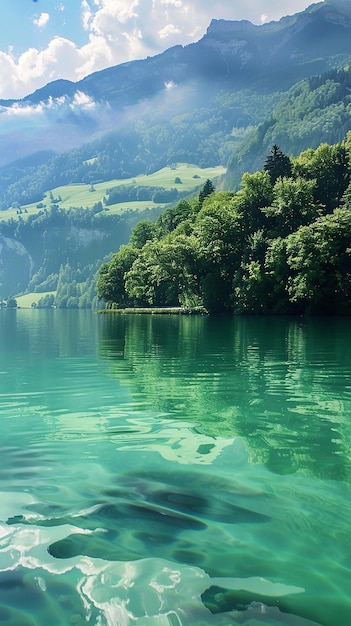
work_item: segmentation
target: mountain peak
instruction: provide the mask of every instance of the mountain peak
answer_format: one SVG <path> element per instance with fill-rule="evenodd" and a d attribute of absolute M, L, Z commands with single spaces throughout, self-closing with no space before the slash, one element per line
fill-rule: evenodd
<path fill-rule="evenodd" d="M 306 22 L 316 17 L 322 17 L 334 23 L 342 23 L 344 17 L 351 19 L 351 0 L 323 0 L 320 2 L 314 3 L 310 5 L 304 10 L 293 15 L 284 16 L 278 21 L 271 21 L 257 26 L 248 20 L 238 20 L 212 19 L 205 36 L 215 36 L 221 33 L 229 33 L 235 36 L 240 34 L 244 35 L 257 30 L 264 31 L 285 28 L 291 24 L 299 22 Z"/>
<path fill-rule="evenodd" d="M 324 0 L 324 1 L 311 5 L 304 11 L 311 14 L 317 14 L 317 16 L 322 16 L 333 23 L 341 23 L 346 17 L 346 22 L 350 24 L 351 14 L 351 0 Z"/>
<path fill-rule="evenodd" d="M 242 30 L 244 32 L 256 27 L 248 20 L 240 20 L 240 21 L 220 19 L 212 19 L 210 24 L 207 30 L 207 36 L 217 32 L 223 32 L 225 31 L 230 32 L 234 30 L 238 31 Z"/>
<path fill-rule="evenodd" d="M 311 5 L 301 12 L 283 17 L 279 20 L 256 25 L 248 20 L 233 21 L 222 19 L 212 19 L 206 33 L 198 42 L 185 46 L 175 46 L 153 57 L 132 61 L 96 72 L 75 83 L 68 81 L 56 81 L 22 99 L 33 104 L 62 96 L 72 99 L 78 89 L 97 102 L 106 102 L 114 108 L 129 106 L 163 93 L 167 84 L 183 85 L 201 81 L 206 84 L 222 82 L 224 89 L 252 85 L 255 81 L 262 86 L 283 89 L 306 76 L 323 73 L 332 67 L 339 67 L 348 62 L 351 55 L 351 0 L 325 0 Z M 4 106 L 11 106 L 12 102 L 0 102 Z"/>

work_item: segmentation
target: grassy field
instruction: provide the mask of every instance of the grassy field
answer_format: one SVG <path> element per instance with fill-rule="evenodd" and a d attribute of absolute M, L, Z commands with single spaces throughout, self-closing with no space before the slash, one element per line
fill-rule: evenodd
<path fill-rule="evenodd" d="M 47 292 L 37 293 L 35 292 L 16 297 L 17 302 L 17 306 L 23 308 L 30 308 L 33 302 L 38 303 L 39 300 L 47 295 L 52 295 L 50 294 L 56 295 L 56 291 L 51 291 Z"/>
<path fill-rule="evenodd" d="M 117 179 L 95 184 L 92 189 L 91 184 L 74 184 L 58 187 L 47 191 L 42 201 L 43 207 L 38 208 L 36 203 L 22 206 L 20 215 L 14 207 L 0 213 L 0 220 L 12 218 L 17 219 L 21 216 L 24 220 L 30 215 L 37 213 L 44 208 L 49 209 L 52 203 L 51 193 L 54 199 L 61 198 L 58 203 L 60 208 L 64 209 L 75 208 L 92 208 L 98 201 L 102 201 L 108 189 L 120 185 L 127 185 L 161 187 L 167 189 L 176 188 L 182 192 L 190 192 L 203 185 L 207 179 L 213 180 L 215 185 L 215 179 L 225 174 L 226 168 L 220 166 L 202 169 L 194 165 L 181 163 L 171 167 L 166 167 L 150 175 L 141 175 L 128 179 Z M 122 213 L 127 210 L 142 210 L 159 206 L 167 206 L 163 203 L 157 204 L 151 201 L 145 201 L 139 202 L 135 201 L 112 205 L 106 208 L 109 214 Z M 182 183 L 175 183 L 176 178 L 180 179 Z"/>

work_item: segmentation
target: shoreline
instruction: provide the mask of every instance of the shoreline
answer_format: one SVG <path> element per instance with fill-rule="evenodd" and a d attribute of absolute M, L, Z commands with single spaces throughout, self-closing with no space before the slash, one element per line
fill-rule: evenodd
<path fill-rule="evenodd" d="M 149 307 L 151 308 L 143 307 L 134 307 L 130 308 L 123 308 L 119 309 L 115 308 L 98 310 L 98 314 L 135 314 L 140 315 L 144 314 L 159 315 L 208 315 L 208 311 L 203 307 L 185 308 L 187 307 Z"/>

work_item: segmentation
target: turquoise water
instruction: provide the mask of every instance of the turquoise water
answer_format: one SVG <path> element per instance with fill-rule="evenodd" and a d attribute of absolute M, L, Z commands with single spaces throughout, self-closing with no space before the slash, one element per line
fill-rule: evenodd
<path fill-rule="evenodd" d="M 0 310 L 0 622 L 2 626 L 94 625 L 99 626 L 167 626 L 236 625 L 345 626 L 351 623 L 351 516 L 350 493 L 351 463 L 351 323 L 346 319 L 217 318 L 164 316 L 101 316 L 89 312 L 61 311 Z"/>

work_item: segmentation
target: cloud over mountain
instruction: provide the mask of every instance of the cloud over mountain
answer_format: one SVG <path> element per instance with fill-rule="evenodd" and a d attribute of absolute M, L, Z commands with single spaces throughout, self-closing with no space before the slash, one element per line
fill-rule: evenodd
<path fill-rule="evenodd" d="M 187 44 L 199 39 L 205 32 L 212 18 L 223 19 L 248 19 L 256 23 L 272 19 L 304 9 L 309 0 L 288 0 L 282 4 L 276 0 L 255 0 L 244 6 L 222 0 L 81 0 L 79 7 L 72 7 L 77 3 L 57 2 L 53 0 L 47 0 L 43 12 L 34 12 L 40 4 L 33 5 L 31 20 L 34 29 L 32 41 L 25 50 L 15 54 L 16 45 L 0 51 L 0 98 L 20 98 L 49 82 L 61 78 L 76 81 L 95 71 L 130 60 L 154 55 L 176 44 Z"/>

